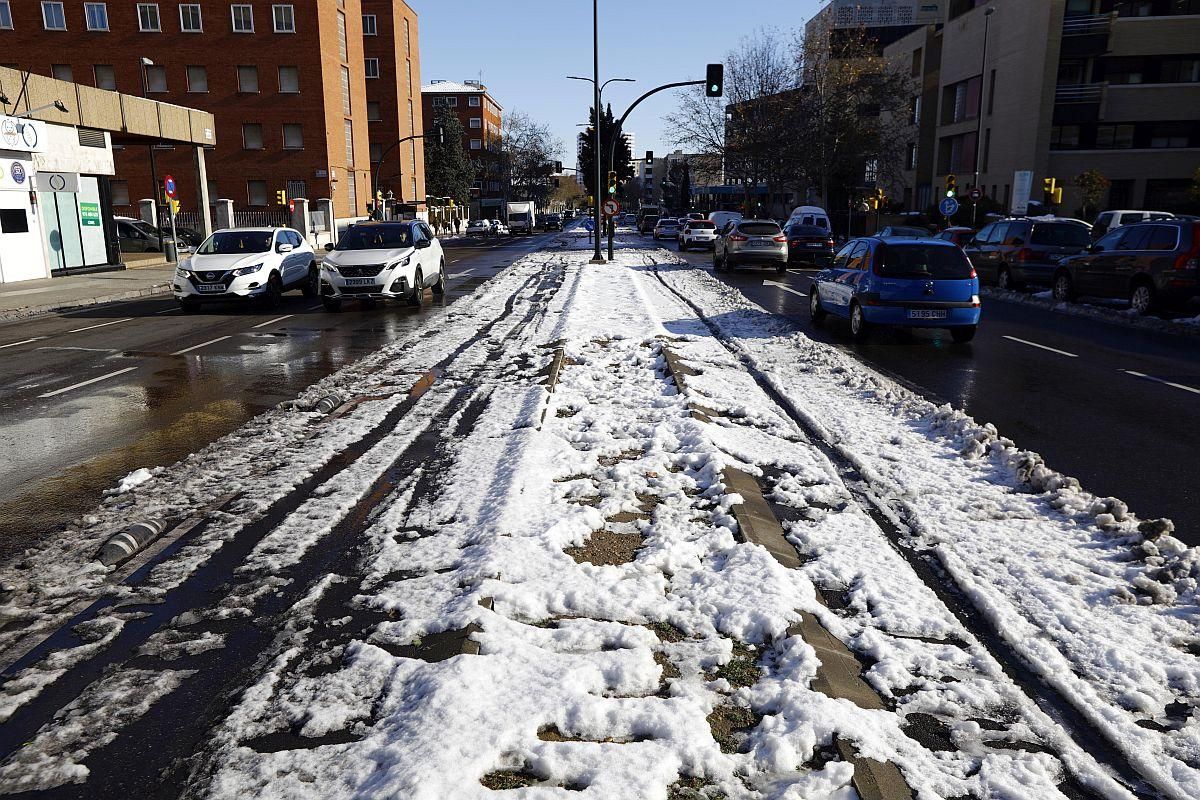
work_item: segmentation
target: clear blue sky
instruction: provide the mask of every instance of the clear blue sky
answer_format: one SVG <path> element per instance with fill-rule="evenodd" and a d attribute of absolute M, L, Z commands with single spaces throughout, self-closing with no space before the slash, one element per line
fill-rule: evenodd
<path fill-rule="evenodd" d="M 591 84 L 566 79 L 565 75 L 592 75 L 592 2 L 581 0 L 407 0 L 419 16 L 422 81 L 438 79 L 461 81 L 480 77 L 505 110 L 518 109 L 547 124 L 564 144 L 563 162 L 574 164 L 576 123 L 586 121 L 591 99 Z M 732 4 L 725 0 L 600 0 L 601 81 L 611 77 L 633 77 L 637 83 L 609 85 L 604 97 L 618 115 L 640 94 L 662 83 L 704 78 L 704 64 L 718 61 L 744 37 L 763 27 L 798 28 L 823 5 L 822 0 L 761 0 Z M 653 149 L 658 155 L 671 149 L 661 118 L 675 107 L 674 93 L 666 92 L 641 104 L 625 127 L 635 134 L 638 151 Z"/>

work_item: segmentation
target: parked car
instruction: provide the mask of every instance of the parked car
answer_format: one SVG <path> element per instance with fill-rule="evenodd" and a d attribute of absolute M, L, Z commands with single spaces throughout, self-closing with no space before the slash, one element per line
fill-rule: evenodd
<path fill-rule="evenodd" d="M 948 242 L 930 238 L 914 239 L 868 237 L 851 240 L 838 251 L 830 267 L 815 276 L 810 293 L 810 314 L 815 325 L 831 314 L 848 320 L 854 339 L 861 341 L 867 338 L 874 327 L 885 326 L 949 329 L 955 342 L 966 343 L 974 338 L 981 315 L 978 278 L 963 250 Z"/>
<path fill-rule="evenodd" d="M 728 222 L 716 239 L 713 258 L 714 270 L 725 271 L 744 264 L 772 266 L 780 273 L 786 272 L 788 260 L 788 247 L 787 238 L 778 224 L 772 220 L 752 220 L 741 219 Z"/>
<path fill-rule="evenodd" d="M 801 206 L 794 208 L 784 226 L 785 227 L 796 224 L 807 225 L 823 228 L 827 231 L 831 230 L 831 224 L 828 215 L 824 209 L 816 206 Z"/>
<path fill-rule="evenodd" d="M 683 252 L 694 247 L 709 249 L 714 247 L 717 236 L 716 227 L 713 223 L 706 220 L 689 220 L 679 232 L 679 250 Z"/>
<path fill-rule="evenodd" d="M 637 225 L 638 232 L 642 235 L 646 235 L 653 232 L 660 218 L 658 215 L 643 215 Z"/>
<path fill-rule="evenodd" d="M 1168 212 L 1163 212 L 1139 210 L 1111 210 L 1100 213 L 1093 224 L 1091 234 L 1094 242 L 1119 227 L 1145 221 L 1154 221 L 1174 218 L 1174 215 Z"/>
<path fill-rule="evenodd" d="M 680 230 L 678 218 L 664 217 L 657 221 L 653 230 L 653 237 L 656 241 L 662 239 L 677 239 Z"/>
<path fill-rule="evenodd" d="M 435 297 L 444 295 L 446 288 L 445 260 L 440 242 L 427 225 L 421 220 L 397 222 L 367 222 L 354 225 L 347 229 L 335 245 L 326 245 L 327 254 L 321 265 L 321 293 L 326 311 L 339 312 L 345 299 L 358 299 L 369 303 L 383 299 L 404 299 L 411 305 L 421 305 L 425 288 L 431 288 Z"/>
<path fill-rule="evenodd" d="M 1181 304 L 1200 294 L 1200 222 L 1191 220 L 1166 219 L 1121 226 L 1090 246 L 1086 253 L 1062 260 L 1054 276 L 1054 296 L 1061 301 L 1071 301 L 1078 295 L 1129 299 L 1133 310 L 1140 314 L 1148 314 L 1161 307 Z"/>
<path fill-rule="evenodd" d="M 914 239 L 927 238 L 931 238 L 931 234 L 929 230 L 923 228 L 907 226 L 887 226 L 876 232 L 875 236 L 881 238 L 909 238 Z"/>
<path fill-rule="evenodd" d="M 934 238 L 950 242 L 962 248 L 975 236 L 974 228 L 957 226 L 948 228 L 937 234 Z"/>
<path fill-rule="evenodd" d="M 1028 284 L 1050 286 L 1060 262 L 1063 258 L 1084 252 L 1090 243 L 1089 231 L 1084 227 L 1069 221 L 1039 221 L 1028 219 L 1009 219 L 986 225 L 963 249 L 984 283 L 994 283 L 1002 289 L 1018 289 Z"/>
<path fill-rule="evenodd" d="M 832 262 L 835 248 L 834 240 L 828 230 L 814 225 L 792 224 L 784 229 L 787 240 L 789 264 L 813 264 L 819 266 L 827 266 Z"/>
<path fill-rule="evenodd" d="M 161 252 L 163 248 L 162 241 L 157 230 L 148 223 L 138 219 L 117 217 L 115 220 L 120 251 L 128 253 Z"/>
<path fill-rule="evenodd" d="M 172 286 L 173 294 L 185 311 L 196 311 L 203 302 L 255 299 L 272 308 L 278 305 L 284 291 L 300 288 L 306 297 L 317 297 L 319 283 L 319 275 L 313 250 L 298 231 L 288 228 L 233 228 L 218 231 L 209 236 L 189 259 L 178 267 Z"/>
<path fill-rule="evenodd" d="M 465 231 L 467 236 L 472 236 L 485 237 L 493 235 L 493 231 L 491 221 L 479 219 L 468 221 Z"/>

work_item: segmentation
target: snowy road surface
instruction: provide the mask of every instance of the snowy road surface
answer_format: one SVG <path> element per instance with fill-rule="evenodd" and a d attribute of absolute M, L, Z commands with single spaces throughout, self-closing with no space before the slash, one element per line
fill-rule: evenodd
<path fill-rule="evenodd" d="M 142 473 L 72 530 L 6 566 L 0 642 L 7 668 L 0 705 L 0 790 L 49 797 L 483 798 L 492 796 L 630 798 L 854 798 L 853 767 L 834 744 L 847 743 L 860 757 L 894 763 L 918 798 L 1193 798 L 1200 795 L 1200 639 L 1197 633 L 1197 558 L 1160 523 L 1140 520 L 1118 500 L 1094 497 L 992 429 L 923 400 L 836 350 L 795 332 L 735 291 L 664 251 L 625 248 L 611 265 L 588 265 L 588 250 L 552 249 L 525 257 L 440 317 L 147 481 Z M 722 471 L 735 466 L 754 475 L 803 561 L 790 570 L 738 532 Z M 869 710 L 819 691 L 817 651 L 794 628 L 807 613 L 847 646 L 884 707 Z M 111 572 L 90 559 L 107 537 L 140 520 L 163 520 L 170 532 L 145 555 Z M 666 367 L 665 347 L 694 371 L 682 393 Z"/>

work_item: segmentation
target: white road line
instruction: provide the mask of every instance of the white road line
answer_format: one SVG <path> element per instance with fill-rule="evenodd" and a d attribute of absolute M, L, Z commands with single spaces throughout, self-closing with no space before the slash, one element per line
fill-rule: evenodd
<path fill-rule="evenodd" d="M 108 326 L 130 321 L 135 318 L 124 318 L 122 319 L 115 320 L 108 322 L 102 323 L 76 329 L 69 330 L 65 333 L 73 333 L 82 332 L 94 329 Z"/>
<path fill-rule="evenodd" d="M 0 345 L 0 349 L 4 349 L 34 342 L 48 338 L 44 336 L 38 336 L 23 340 Z"/>
<path fill-rule="evenodd" d="M 310 311 L 319 309 L 323 308 L 323 304 L 319 304 L 307 308 L 306 311 Z"/>
<path fill-rule="evenodd" d="M 1012 336 L 1004 335 L 1003 338 L 1037 348 L 1072 358 L 1078 358 L 1078 355 L 1034 342 Z"/>
<path fill-rule="evenodd" d="M 793 289 L 784 284 L 768 280 L 764 280 L 762 285 L 771 285 L 800 297 L 809 297 L 806 293 Z"/>
<path fill-rule="evenodd" d="M 180 310 L 179 307 L 168 308 L 160 311 L 154 312 L 156 315 L 160 315 L 178 311 Z"/>
<path fill-rule="evenodd" d="M 1200 394 L 1200 389 L 1193 387 L 1173 382 L 1133 370 L 1121 369 L 1120 371 L 1133 376 L 1179 389 L 1196 394 Z"/>
<path fill-rule="evenodd" d="M 819 267 L 815 267 L 808 269 L 794 269 L 790 268 L 786 271 L 793 274 L 802 275 L 808 277 L 808 273 L 817 272 L 822 271 L 823 268 Z"/>
<path fill-rule="evenodd" d="M 262 328 L 289 318 L 293 316 L 289 314 L 252 326 L 252 329 Z"/>
<path fill-rule="evenodd" d="M 171 353 L 172 356 L 177 356 L 182 355 L 225 340 L 232 337 L 227 335 L 187 348 Z"/>
<path fill-rule="evenodd" d="M 137 369 L 137 367 L 129 367 L 125 368 L 56 390 L 39 395 L 40 398 L 48 398 L 105 380 Z"/>

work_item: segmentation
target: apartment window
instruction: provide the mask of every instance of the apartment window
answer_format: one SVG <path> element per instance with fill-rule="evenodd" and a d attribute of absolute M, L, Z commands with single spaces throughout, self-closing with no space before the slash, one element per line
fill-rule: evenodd
<path fill-rule="evenodd" d="M 348 52 L 345 14 L 339 11 L 337 14 L 337 26 L 338 50 L 340 59 L 343 63 L 348 61 Z"/>
<path fill-rule="evenodd" d="M 296 33 L 294 6 L 290 4 L 272 5 L 273 15 L 273 21 L 274 25 L 273 29 L 275 33 Z"/>
<path fill-rule="evenodd" d="M 268 202 L 267 183 L 265 180 L 247 180 L 247 197 L 248 205 L 253 206 L 266 206 Z"/>
<path fill-rule="evenodd" d="M 482 140 L 478 139 L 471 139 L 469 145 L 471 150 L 482 150 Z"/>
<path fill-rule="evenodd" d="M 910 76 L 916 77 L 921 74 L 923 50 L 923 48 L 918 48 L 913 51 Z"/>
<path fill-rule="evenodd" d="M 255 93 L 259 92 L 258 67 L 251 65 L 237 66 L 238 91 L 242 93 Z"/>
<path fill-rule="evenodd" d="M 377 35 L 377 17 L 373 14 L 364 14 L 362 17 L 362 28 L 364 36 L 373 36 Z"/>
<path fill-rule="evenodd" d="M 283 126 L 283 148 L 292 150 L 303 149 L 303 134 L 302 125 L 298 123 L 285 123 Z"/>
<path fill-rule="evenodd" d="M 309 197 L 307 190 L 306 181 L 291 179 L 286 182 L 286 193 L 289 198 L 305 198 Z M 292 235 L 299 239 L 297 233 Z"/>
<path fill-rule="evenodd" d="M 44 1 L 41 4 L 44 28 L 47 30 L 67 30 L 63 2 L 48 2 Z"/>
<path fill-rule="evenodd" d="M 350 75 L 348 67 L 341 67 L 341 86 L 343 110 L 344 115 L 349 116 L 352 112 L 350 88 Z"/>
<path fill-rule="evenodd" d="M 945 112 L 943 124 L 949 124 L 979 117 L 980 103 L 980 93 L 982 82 L 980 75 L 972 78 L 946 87 L 943 105 Z"/>
<path fill-rule="evenodd" d="M 921 107 L 921 96 L 917 96 L 910 99 L 909 110 L 909 123 L 912 125 L 917 125 L 920 123 Z"/>
<path fill-rule="evenodd" d="M 468 105 L 471 107 L 481 107 L 481 98 L 477 96 L 472 96 L 468 98 Z"/>
<path fill-rule="evenodd" d="M 231 6 L 232 30 L 236 33 L 254 33 L 253 10 L 252 6 L 243 4 L 236 4 Z"/>
<path fill-rule="evenodd" d="M 162 93 L 167 91 L 166 71 L 164 66 L 160 65 L 145 66 L 145 73 L 146 91 L 149 93 Z"/>
<path fill-rule="evenodd" d="M 1179 83 L 1200 82 L 1200 57 L 1164 59 L 1161 64 L 1161 81 L 1167 83 Z"/>
<path fill-rule="evenodd" d="M 110 180 L 109 182 L 112 206 L 124 206 L 129 205 L 129 193 L 127 180 Z"/>
<path fill-rule="evenodd" d="M 182 32 L 196 32 L 198 33 L 203 31 L 202 15 L 200 4 L 183 4 L 179 6 L 180 28 Z"/>
<path fill-rule="evenodd" d="M 404 44 L 406 57 L 411 55 L 411 38 L 410 23 L 407 17 L 404 21 Z"/>
<path fill-rule="evenodd" d="M 352 215 L 357 216 L 359 211 L 357 197 L 357 176 L 353 171 L 349 171 L 347 177 L 347 187 L 348 191 L 349 207 Z"/>
<path fill-rule="evenodd" d="M 1077 125 L 1066 125 L 1064 126 L 1054 126 L 1051 130 L 1051 149 L 1075 149 L 1079 148 L 1080 142 L 1081 126 Z"/>
<path fill-rule="evenodd" d="M 372 163 L 379 163 L 382 159 L 383 147 L 382 143 L 374 142 L 369 144 L 369 158 Z"/>
<path fill-rule="evenodd" d="M 344 121 L 344 135 L 345 141 L 346 167 L 354 167 L 354 145 L 353 126 L 352 121 L 348 119 Z"/>
<path fill-rule="evenodd" d="M 1131 123 L 1123 125 L 1101 125 L 1096 128 L 1096 147 L 1100 149 L 1129 149 L 1133 147 L 1134 127 Z"/>
<path fill-rule="evenodd" d="M 52 76 L 57 80 L 69 82 L 73 82 L 73 71 L 71 65 L 67 64 L 52 64 Z"/>
<path fill-rule="evenodd" d="M 368 121 L 382 121 L 381 110 L 381 103 L 377 101 L 368 101 L 366 105 Z"/>
<path fill-rule="evenodd" d="M 111 65 L 94 65 L 93 69 L 96 88 L 112 91 L 116 90 L 116 84 L 115 71 Z"/>
<path fill-rule="evenodd" d="M 159 7 L 157 3 L 139 3 L 137 7 L 140 32 L 161 32 L 161 20 L 159 11 Z"/>
<path fill-rule="evenodd" d="M 188 92 L 195 93 L 201 93 L 208 92 L 207 69 L 205 66 L 188 66 L 186 69 L 188 88 Z"/>
<path fill-rule="evenodd" d="M 1103 77 L 1109 84 L 1130 85 L 1143 84 L 1146 80 L 1145 76 L 1147 64 L 1144 57 L 1117 57 L 1105 59 L 1102 66 Z"/>
<path fill-rule="evenodd" d="M 0 29 L 12 29 L 13 25 L 9 0 L 0 0 Z"/>
<path fill-rule="evenodd" d="M 278 69 L 278 84 L 280 93 L 299 93 L 299 71 L 297 66 L 280 66 Z"/>
<path fill-rule="evenodd" d="M 449 96 L 439 96 L 434 98 L 434 102 L 433 103 L 434 107 L 457 108 L 457 97 Z"/>
<path fill-rule="evenodd" d="M 369 79 L 376 79 L 380 77 L 380 60 L 377 58 L 367 58 L 365 61 L 365 77 Z"/>
<path fill-rule="evenodd" d="M 264 149 L 262 127 L 261 123 L 243 123 L 242 128 L 243 148 L 247 150 L 260 150 Z"/>
<path fill-rule="evenodd" d="M 471 118 L 469 122 L 469 127 L 472 129 L 482 129 L 482 118 Z"/>
<path fill-rule="evenodd" d="M 408 93 L 411 97 L 414 93 L 412 62 L 411 59 L 406 59 L 406 80 Z"/>
<path fill-rule="evenodd" d="M 1165 122 L 1152 125 L 1150 129 L 1150 148 L 1189 148 L 1192 123 L 1188 122 Z"/>
<path fill-rule="evenodd" d="M 916 170 L 917 154 L 917 146 L 913 143 L 909 143 L 907 148 L 906 165 L 906 169 L 911 170 Z"/>
<path fill-rule="evenodd" d="M 88 30 L 95 31 L 109 31 L 109 26 L 106 3 L 101 2 L 84 3 L 86 25 Z"/>

